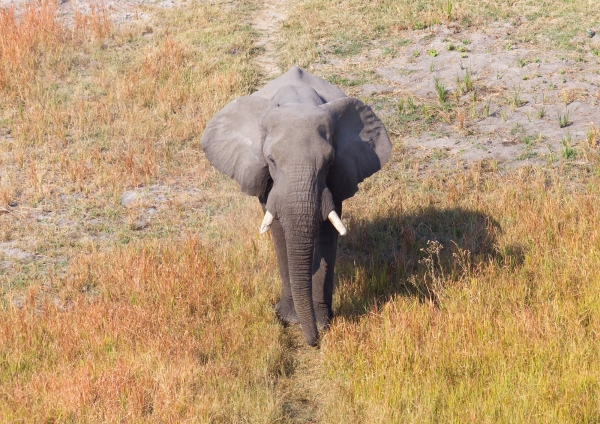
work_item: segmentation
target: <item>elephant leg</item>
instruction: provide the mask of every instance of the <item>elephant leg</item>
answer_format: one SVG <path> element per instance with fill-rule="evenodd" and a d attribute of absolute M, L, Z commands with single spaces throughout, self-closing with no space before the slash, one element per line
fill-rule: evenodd
<path fill-rule="evenodd" d="M 315 246 L 315 252 L 313 260 L 313 280 L 312 295 L 315 314 L 318 326 L 322 328 L 327 328 L 333 316 L 332 304 L 334 281 L 334 273 L 337 251 L 338 232 L 330 221 L 325 221 L 320 224 L 318 240 Z M 336 211 L 341 217 L 341 204 L 336 206 Z"/>
<path fill-rule="evenodd" d="M 277 258 L 280 275 L 282 283 L 282 289 L 280 301 L 276 305 L 276 311 L 278 318 L 286 324 L 295 324 L 299 322 L 292 297 L 292 292 L 290 282 L 288 262 L 287 247 L 282 227 L 279 220 L 275 219 L 271 227 L 271 231 Z"/>
<path fill-rule="evenodd" d="M 297 324 L 299 321 L 294 305 L 292 295 L 289 273 L 287 249 L 287 245 L 285 239 L 283 229 L 278 219 L 274 219 L 270 229 L 277 258 L 279 271 L 282 284 L 282 289 L 280 301 L 276 305 L 276 313 L 278 318 L 285 324 Z M 266 198 L 264 199 L 259 199 L 264 213 L 266 210 Z"/>

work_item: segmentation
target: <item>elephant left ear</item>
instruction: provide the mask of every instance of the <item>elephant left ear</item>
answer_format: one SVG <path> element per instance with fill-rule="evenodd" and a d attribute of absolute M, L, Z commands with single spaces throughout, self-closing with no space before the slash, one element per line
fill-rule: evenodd
<path fill-rule="evenodd" d="M 330 112 L 337 121 L 336 130 L 334 137 L 335 159 L 329 171 L 327 183 L 335 201 L 341 201 L 351 197 L 358 191 L 358 184 L 379 170 L 389 160 L 391 153 L 391 143 L 383 124 L 370 107 L 355 98 L 345 97 L 320 106 Z"/>
<path fill-rule="evenodd" d="M 206 156 L 211 164 L 218 170 L 236 180 L 239 184 L 242 191 L 247 194 L 260 197 L 267 193 L 270 180 L 270 176 L 267 163 L 263 157 L 262 148 L 263 131 L 260 123 L 262 115 L 271 108 L 275 106 L 274 102 L 258 97 L 244 96 L 234 100 L 228 104 L 211 119 L 207 125 L 201 139 L 201 144 Z"/>

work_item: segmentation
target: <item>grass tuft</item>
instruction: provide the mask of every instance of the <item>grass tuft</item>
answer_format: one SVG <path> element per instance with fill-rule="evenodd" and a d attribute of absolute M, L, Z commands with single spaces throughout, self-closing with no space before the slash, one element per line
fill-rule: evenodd
<path fill-rule="evenodd" d="M 445 106 L 446 104 L 446 96 L 447 90 L 440 78 L 436 77 L 434 77 L 434 86 L 437 96 L 438 101 L 441 106 Z"/>
<path fill-rule="evenodd" d="M 565 108 L 565 113 L 561 115 L 560 110 L 557 114 L 559 128 L 563 128 L 569 125 L 569 119 L 571 111 L 567 108 Z"/>

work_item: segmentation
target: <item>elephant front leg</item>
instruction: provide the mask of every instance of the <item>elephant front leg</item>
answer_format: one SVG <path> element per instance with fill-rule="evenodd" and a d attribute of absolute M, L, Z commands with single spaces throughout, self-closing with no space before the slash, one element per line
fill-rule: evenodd
<path fill-rule="evenodd" d="M 294 305 L 290 282 L 288 260 L 287 247 L 282 227 L 279 220 L 275 219 L 271 227 L 271 231 L 277 258 L 282 284 L 281 299 L 276 305 L 276 314 L 281 321 L 286 324 L 297 324 L 299 321 Z"/>
<path fill-rule="evenodd" d="M 322 328 L 327 328 L 333 317 L 332 303 L 334 283 L 334 273 L 337 251 L 338 232 L 333 225 L 328 220 L 320 224 L 319 234 L 317 242 L 315 246 L 315 252 L 313 260 L 313 284 L 312 293 L 314 310 L 318 326 Z M 336 211 L 341 217 L 341 205 L 336 207 Z"/>

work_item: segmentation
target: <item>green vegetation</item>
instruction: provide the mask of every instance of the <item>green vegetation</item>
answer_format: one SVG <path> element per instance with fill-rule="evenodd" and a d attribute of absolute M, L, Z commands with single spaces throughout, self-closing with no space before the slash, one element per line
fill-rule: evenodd
<path fill-rule="evenodd" d="M 522 68 L 526 66 L 529 62 L 529 61 L 523 58 L 517 58 L 517 66 L 518 66 Z"/>
<path fill-rule="evenodd" d="M 563 128 L 569 125 L 569 119 L 571 111 L 567 108 L 565 108 L 565 113 L 563 114 L 559 111 L 557 114 L 559 128 Z"/>
<path fill-rule="evenodd" d="M 438 77 L 434 77 L 434 84 L 435 90 L 437 94 L 437 98 L 441 106 L 445 106 L 447 89 L 443 83 Z"/>
<path fill-rule="evenodd" d="M 327 78 L 328 81 L 333 84 L 338 85 L 350 87 L 360 85 L 365 83 L 366 81 L 365 80 L 360 78 L 358 79 L 350 79 L 337 75 L 334 74 Z"/>
<path fill-rule="evenodd" d="M 566 137 L 565 137 L 561 139 L 561 143 L 563 147 L 562 154 L 565 159 L 571 159 L 575 158 L 577 154 L 576 150 L 572 147 L 571 142 L 571 137 L 570 133 L 567 133 Z"/>
<path fill-rule="evenodd" d="M 540 107 L 537 112 L 537 115 L 539 119 L 542 119 L 545 115 L 546 114 L 545 109 L 544 107 Z"/>

